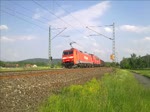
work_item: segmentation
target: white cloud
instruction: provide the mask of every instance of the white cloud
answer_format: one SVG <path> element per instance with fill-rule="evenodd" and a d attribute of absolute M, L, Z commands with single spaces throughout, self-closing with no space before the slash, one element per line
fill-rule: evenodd
<path fill-rule="evenodd" d="M 4 36 L 3 35 L 0 39 L 2 40 L 0 41 L 7 42 L 14 42 L 14 39 L 9 38 Z"/>
<path fill-rule="evenodd" d="M 131 39 L 129 39 L 131 40 L 125 43 L 124 41 L 124 43 L 119 45 L 119 48 L 120 54 L 123 58 L 124 56 L 127 57 L 127 54 L 129 58 L 132 53 L 134 53 L 138 55 L 136 56 L 140 55 L 143 56 L 149 53 L 150 51 L 150 47 L 149 40 L 150 42 L 150 37 L 143 37 L 145 38 L 133 39 L 135 40 Z"/>
<path fill-rule="evenodd" d="M 36 13 L 33 15 L 33 19 L 38 19 L 42 16 L 41 15 L 40 13 Z"/>
<path fill-rule="evenodd" d="M 38 9 L 36 9 L 35 12 L 32 17 L 34 19 L 40 19 L 49 13 L 46 13 L 48 12 Z"/>
<path fill-rule="evenodd" d="M 0 30 L 8 30 L 8 26 L 6 25 L 0 25 Z"/>
<path fill-rule="evenodd" d="M 16 40 L 25 40 L 29 41 L 35 39 L 35 37 L 31 35 L 26 35 L 28 36 L 17 37 Z"/>
<path fill-rule="evenodd" d="M 150 26 L 142 26 L 128 25 L 122 25 L 121 27 L 120 25 L 120 30 L 129 32 L 142 33 L 146 32 L 150 32 Z"/>
<path fill-rule="evenodd" d="M 35 39 L 35 36 L 29 35 L 25 36 L 17 36 L 9 37 L 3 36 L 0 38 L 2 42 L 9 42 L 22 41 L 29 41 Z"/>
<path fill-rule="evenodd" d="M 63 15 L 64 13 L 65 15 L 65 11 L 63 10 L 59 10 L 54 14 L 58 16 L 58 17 Z"/>
<path fill-rule="evenodd" d="M 80 11 L 73 12 L 70 14 L 60 18 L 62 19 L 60 20 L 61 19 L 56 19 L 48 23 L 51 25 L 55 27 L 65 26 L 68 27 L 71 25 L 71 29 L 75 29 L 73 30 L 83 28 L 83 25 L 97 25 L 98 22 L 99 24 L 99 20 L 96 19 L 100 18 L 103 15 L 110 6 L 109 2 L 110 3 L 111 2 L 105 1 L 100 3 L 99 3 L 90 7 L 86 9 L 78 10 Z M 76 21 L 73 17 L 77 18 L 77 19 Z M 63 20 L 65 21 L 60 21 Z M 83 24 L 80 24 L 81 23 Z"/>
<path fill-rule="evenodd" d="M 102 58 L 104 60 L 110 60 L 105 58 L 104 59 L 105 55 L 109 54 L 108 56 L 109 58 L 110 53 L 105 51 L 112 48 L 104 49 L 105 45 L 100 43 L 105 43 L 105 39 L 103 42 L 101 41 L 100 40 L 102 38 L 97 39 L 96 38 L 94 37 L 88 37 L 89 35 L 94 33 L 94 32 L 87 29 L 86 30 L 86 26 L 96 26 L 101 24 L 100 18 L 104 15 L 109 8 L 110 6 L 110 2 L 106 1 L 105 1 L 89 7 L 85 9 L 79 10 L 75 12 L 72 12 L 71 15 L 69 14 L 60 18 L 65 21 L 65 23 L 59 19 L 54 18 L 56 19 L 54 20 L 49 22 L 50 25 L 52 25 L 52 27 L 67 27 L 67 29 L 62 33 L 71 37 L 68 37 L 78 43 L 77 44 L 73 44 L 73 48 L 74 47 L 84 52 L 85 51 L 87 51 L 89 53 L 94 53 L 98 56 Z M 57 43 L 53 43 L 55 46 L 55 51 L 52 50 L 53 57 L 57 57 L 57 58 L 61 57 L 62 53 L 58 53 L 57 51 L 62 51 L 66 49 L 70 49 L 69 42 L 70 44 L 71 40 L 67 39 L 67 41 L 61 38 L 59 38 L 63 47 L 62 45 L 61 49 L 56 48 L 56 46 L 61 43 L 59 43 L 58 44 L 56 40 L 52 41 Z M 104 29 L 103 27 L 102 31 L 108 32 L 112 31 L 108 28 Z M 73 17 L 77 18 L 77 20 L 73 18 Z M 100 41 L 97 42 L 97 40 L 98 39 Z M 98 32 L 100 31 L 96 29 Z M 94 29 L 95 31 L 95 28 Z M 106 30 L 108 31 L 105 31 Z"/>
<path fill-rule="evenodd" d="M 150 37 L 145 37 L 144 40 L 146 41 L 150 41 Z"/>
<path fill-rule="evenodd" d="M 73 12 L 70 14 L 64 16 L 63 12 L 62 12 L 58 10 L 57 11 L 55 14 L 61 18 L 63 20 L 69 24 L 64 23 L 64 22 L 57 18 L 50 18 L 50 20 L 52 19 L 54 20 L 49 22 L 51 23 L 48 23 L 52 25 L 52 27 L 67 27 L 67 31 L 66 29 L 62 34 L 63 35 L 68 35 L 71 37 L 67 38 L 55 38 L 52 42 L 52 56 L 55 58 L 60 58 L 62 55 L 62 51 L 66 49 L 70 49 L 69 43 L 74 40 L 78 43 L 73 45 L 73 47 L 83 51 L 87 51 L 89 53 L 93 53 L 104 60 L 107 55 L 109 57 L 111 50 L 111 48 L 107 48 L 104 49 L 105 46 L 102 44 L 101 46 L 101 43 L 106 43 L 104 39 L 104 41 L 101 41 L 99 37 L 98 42 L 95 37 L 87 37 L 88 34 L 92 34 L 90 32 L 85 26 L 92 25 L 92 26 L 101 24 L 100 18 L 104 15 L 109 8 L 110 6 L 110 2 L 106 1 L 102 2 L 84 9 Z M 28 41 L 34 39 L 35 37 L 31 35 L 27 35 L 25 36 L 10 36 L 5 38 L 6 41 L 11 40 L 8 42 L 24 41 Z M 35 11 L 37 12 L 33 15 L 33 19 L 42 19 L 46 13 L 41 14 L 42 11 Z M 17 49 L 18 54 L 21 58 L 21 50 L 19 51 L 17 46 L 16 50 Z M 41 54 L 45 54 L 47 58 L 48 51 L 46 50 L 44 51 L 47 51 Z M 75 20 L 75 19 L 71 16 L 73 16 L 79 20 L 78 21 Z M 75 30 L 80 30 L 80 32 L 76 32 Z M 25 54 L 30 54 L 35 55 L 32 53 L 27 53 Z M 56 33 L 52 33 L 52 36 L 56 35 L 54 34 Z M 83 24 L 83 25 L 79 24 L 81 23 Z M 70 24 L 71 26 L 67 25 Z M 35 58 L 37 56 L 36 54 Z M 78 22 L 79 21 L 80 21 L 80 23 Z M 4 42 L 4 37 L 3 40 Z"/>
<path fill-rule="evenodd" d="M 108 27 L 105 27 L 104 30 L 109 33 L 112 33 L 112 29 Z"/>
<path fill-rule="evenodd" d="M 36 9 L 34 14 L 32 16 L 33 19 L 39 19 L 37 20 L 42 19 L 47 20 L 54 18 L 52 19 L 57 19 L 55 17 L 51 16 L 49 16 L 49 12 L 45 10 Z M 55 15 L 59 17 L 64 15 L 65 13 L 65 11 L 60 9 L 59 8 L 56 12 L 52 12 L 56 14 Z M 48 19 L 48 18 L 49 18 L 50 19 Z"/>

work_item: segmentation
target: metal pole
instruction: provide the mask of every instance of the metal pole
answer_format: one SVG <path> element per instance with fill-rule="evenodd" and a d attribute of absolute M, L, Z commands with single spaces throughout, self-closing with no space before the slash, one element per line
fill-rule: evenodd
<path fill-rule="evenodd" d="M 112 52 L 114 56 L 114 58 L 113 62 L 117 62 L 116 61 L 115 48 L 115 23 L 113 23 L 113 33 L 112 37 L 113 35 L 112 48 Z"/>
<path fill-rule="evenodd" d="M 51 69 L 51 26 L 49 26 L 49 65 Z"/>

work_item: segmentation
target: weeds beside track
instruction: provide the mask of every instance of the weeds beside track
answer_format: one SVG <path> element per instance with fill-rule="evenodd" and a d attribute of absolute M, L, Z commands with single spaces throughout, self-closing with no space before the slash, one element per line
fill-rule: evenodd
<path fill-rule="evenodd" d="M 98 80 L 94 79 L 84 85 L 73 85 L 67 88 L 66 88 L 58 94 L 56 95 L 50 96 L 50 97 L 44 105 L 40 107 L 39 111 L 42 112 L 93 112 L 149 112 L 150 108 L 150 89 L 144 87 L 140 85 L 131 73 L 125 70 L 116 70 L 118 71 L 114 73 L 110 75 L 111 74 L 107 74 L 100 80 Z"/>
<path fill-rule="evenodd" d="M 143 69 L 139 70 L 131 70 L 132 72 L 145 76 L 150 78 L 150 69 Z"/>
<path fill-rule="evenodd" d="M 10 71 L 8 74 L 4 74 L 2 75 L 6 77 L 0 78 L 0 86 L 1 90 L 0 95 L 0 106 L 1 112 L 37 112 L 37 108 L 39 104 L 45 100 L 50 94 L 59 92 L 61 88 L 74 84 L 83 84 L 87 81 L 91 80 L 93 77 L 98 78 L 102 77 L 104 73 L 108 72 L 112 72 L 112 68 L 107 68 L 103 67 L 101 68 L 95 68 L 75 69 L 70 69 L 58 70 L 44 71 L 24 72 L 26 73 L 20 72 L 12 72 L 10 75 Z"/>

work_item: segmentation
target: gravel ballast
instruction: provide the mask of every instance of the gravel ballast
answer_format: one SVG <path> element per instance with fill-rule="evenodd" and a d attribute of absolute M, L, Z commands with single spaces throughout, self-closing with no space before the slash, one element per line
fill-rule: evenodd
<path fill-rule="evenodd" d="M 108 72 L 112 72 L 112 69 L 110 68 L 85 68 L 83 69 L 67 69 L 60 71 L 56 73 L 52 72 L 45 72 L 44 74 L 40 75 L 38 74 L 37 76 L 35 73 L 33 76 L 31 72 L 30 76 L 28 75 L 23 77 L 7 78 L 1 78 L 0 81 L 0 112 L 37 112 L 37 109 L 41 103 L 45 101 L 52 93 L 57 92 L 62 88 L 73 84 L 83 84 L 87 81 L 88 81 L 94 77 L 96 78 L 100 78 L 104 73 Z"/>

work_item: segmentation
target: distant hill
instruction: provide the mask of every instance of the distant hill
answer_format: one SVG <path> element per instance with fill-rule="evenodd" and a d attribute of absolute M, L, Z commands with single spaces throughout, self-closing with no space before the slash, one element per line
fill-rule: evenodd
<path fill-rule="evenodd" d="M 19 62 L 29 62 L 33 63 L 42 62 L 47 63 L 48 61 L 48 59 L 40 58 L 32 58 L 34 59 L 29 59 L 18 61 Z"/>
<path fill-rule="evenodd" d="M 20 61 L 12 61 L 14 62 L 10 61 L 12 62 L 6 61 L 8 62 L 2 61 L 0 61 L 0 66 L 11 66 L 12 67 L 17 65 L 15 64 L 19 64 L 19 66 L 25 66 L 27 64 L 35 64 L 39 66 L 48 66 L 49 60 L 48 59 L 40 58 L 35 58 L 31 59 L 28 59 Z M 52 62 L 52 64 L 59 64 L 57 63 L 61 64 L 61 59 L 53 59 Z"/>
<path fill-rule="evenodd" d="M 48 64 L 49 63 L 49 59 L 41 58 L 35 58 L 31 59 L 28 59 L 20 61 L 17 62 L 21 63 L 19 62 L 30 63 L 43 63 Z M 58 64 L 56 63 L 61 62 L 61 59 L 53 59 L 52 62 L 54 64 Z"/>

